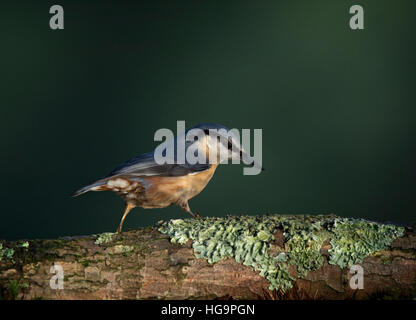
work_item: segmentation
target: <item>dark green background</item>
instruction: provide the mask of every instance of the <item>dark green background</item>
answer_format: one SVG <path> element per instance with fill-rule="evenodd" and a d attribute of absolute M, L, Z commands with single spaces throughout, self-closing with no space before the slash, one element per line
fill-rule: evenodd
<path fill-rule="evenodd" d="M 416 199 L 415 194 L 415 41 L 416 7 L 414 1 L 348 1 L 344 0 L 310 1 L 153 1 L 110 2 L 58 1 L 65 9 L 65 29 L 57 32 L 49 29 L 49 7 L 56 2 L 2 3 L 0 13 L 1 57 L 1 208 L 0 239 L 41 238 L 114 231 L 121 217 L 124 202 L 112 193 L 90 193 L 75 199 L 69 197 L 74 190 L 106 174 L 121 162 L 154 148 L 153 134 L 159 128 L 176 129 L 176 120 L 186 120 L 188 127 L 207 121 L 214 121 L 232 128 L 263 128 L 263 162 L 267 170 L 257 176 L 242 176 L 242 165 L 222 166 L 204 191 L 190 202 L 191 208 L 207 216 L 223 216 L 229 213 L 247 214 L 282 213 L 335 213 L 339 215 L 408 223 L 415 220 Z M 178 207 L 163 209 L 134 209 L 126 221 L 125 229 L 151 225 L 162 219 L 188 217 Z M 349 6 L 360 3 L 365 8 L 365 31 L 352 31 L 349 27 Z"/>

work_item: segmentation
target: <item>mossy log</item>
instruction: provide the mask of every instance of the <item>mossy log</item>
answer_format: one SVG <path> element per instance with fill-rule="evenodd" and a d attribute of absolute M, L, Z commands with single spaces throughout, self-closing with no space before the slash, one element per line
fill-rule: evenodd
<path fill-rule="evenodd" d="M 322 259 L 320 263 L 312 266 L 301 276 L 300 266 L 287 262 L 294 259 L 290 252 L 294 250 L 288 226 L 294 226 L 293 222 L 273 225 L 263 223 L 248 232 L 252 225 L 243 230 L 245 235 L 251 232 L 258 236 L 270 256 L 288 254 L 289 260 L 284 263 L 293 281 L 291 288 L 270 290 L 270 281 L 255 268 L 231 256 L 225 256 L 215 261 L 197 255 L 195 243 L 191 236 L 180 243 L 172 243 L 173 236 L 166 231 L 168 226 L 185 225 L 187 220 L 175 220 L 153 227 L 125 232 L 119 235 L 109 234 L 75 237 L 67 237 L 54 240 L 35 240 L 10 242 L 2 241 L 0 249 L 0 294 L 2 299 L 404 299 L 414 299 L 416 295 L 416 234 L 412 227 L 403 228 L 403 233 L 392 241 L 385 249 L 376 251 L 364 258 L 360 263 L 364 271 L 364 289 L 351 289 L 349 267 L 331 264 L 331 238 L 321 242 L 318 249 Z M 63 288 L 51 288 L 51 283 L 59 284 L 50 269 L 55 265 L 62 266 Z M 214 220 L 221 224 L 232 217 L 222 218 L 209 218 L 204 222 L 217 228 Z M 307 248 L 312 246 L 307 233 L 296 225 L 293 230 L 305 236 Z M 326 230 L 332 230 L 331 221 L 337 217 L 325 218 L 321 224 Z M 317 220 L 302 216 L 308 231 Z M 315 240 L 318 228 L 311 233 Z M 267 229 L 273 232 L 271 237 L 267 237 Z M 241 217 L 234 217 L 235 221 L 243 221 Z M 263 217 L 254 218 L 257 224 Z M 228 238 L 229 231 L 223 228 Z M 236 233 L 236 237 L 241 238 L 241 234 Z"/>

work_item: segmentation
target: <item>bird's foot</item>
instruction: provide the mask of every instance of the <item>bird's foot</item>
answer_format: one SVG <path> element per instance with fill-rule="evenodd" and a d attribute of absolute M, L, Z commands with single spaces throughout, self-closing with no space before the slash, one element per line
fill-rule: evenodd
<path fill-rule="evenodd" d="M 200 218 L 201 218 L 200 214 L 197 212 L 195 212 L 194 215 L 194 217 L 199 219 Z"/>

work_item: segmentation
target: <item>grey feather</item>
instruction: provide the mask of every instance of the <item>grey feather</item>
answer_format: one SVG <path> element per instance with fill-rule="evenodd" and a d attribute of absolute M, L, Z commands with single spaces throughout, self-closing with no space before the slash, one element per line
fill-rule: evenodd
<path fill-rule="evenodd" d="M 209 164 L 192 164 L 187 163 L 181 164 L 163 164 L 161 165 L 155 162 L 153 152 L 149 152 L 138 157 L 132 159 L 122 164 L 114 170 L 107 176 L 104 178 L 108 178 L 113 176 L 126 175 L 131 177 L 150 176 L 182 176 L 197 172 L 203 171 L 209 169 L 211 165 Z"/>

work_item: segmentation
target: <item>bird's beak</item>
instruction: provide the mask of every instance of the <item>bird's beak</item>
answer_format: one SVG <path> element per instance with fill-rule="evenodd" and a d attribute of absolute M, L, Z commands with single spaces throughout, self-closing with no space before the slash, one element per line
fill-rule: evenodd
<path fill-rule="evenodd" d="M 243 163 L 249 166 L 254 167 L 263 171 L 265 170 L 263 166 L 261 164 L 254 160 L 254 158 L 248 155 L 245 151 L 241 150 L 240 151 L 240 158 Z"/>

